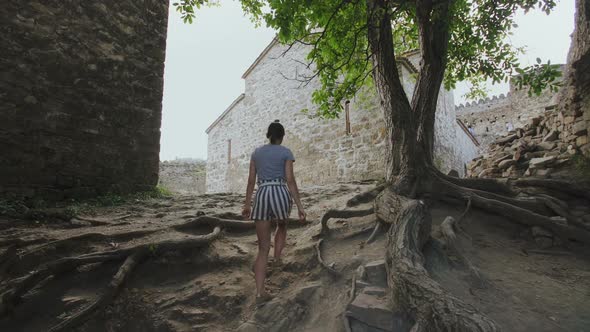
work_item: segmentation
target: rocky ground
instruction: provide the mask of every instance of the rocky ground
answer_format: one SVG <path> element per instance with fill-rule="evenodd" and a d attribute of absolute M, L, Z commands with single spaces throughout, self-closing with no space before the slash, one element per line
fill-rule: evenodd
<path fill-rule="evenodd" d="M 150 253 L 132 272 L 116 295 L 88 315 L 81 325 L 61 330 L 96 331 L 344 331 L 408 331 L 408 323 L 388 295 L 385 273 L 386 230 L 378 231 L 371 242 L 367 243 L 376 222 L 373 215 L 347 219 L 333 218 L 328 223 L 329 231 L 320 236 L 322 215 L 329 209 L 345 207 L 350 198 L 374 187 L 374 183 L 349 183 L 305 189 L 303 195 L 310 223 L 290 223 L 287 247 L 282 264 L 269 263 L 268 288 L 275 298 L 261 307 L 255 307 L 253 274 L 250 270 L 257 250 L 256 236 L 250 223 L 237 220 L 244 197 L 237 195 L 203 195 L 141 200 L 114 207 L 96 209 L 92 215 L 79 215 L 69 220 L 0 217 L 0 263 L 2 302 L 0 306 L 0 331 L 46 331 L 81 313 L 111 289 L 114 275 L 119 272 L 123 259 L 82 265 L 65 273 L 55 273 L 24 292 L 22 298 L 8 307 L 6 292 L 20 285 L 29 272 L 57 259 L 100 252 L 112 252 L 147 245 Z M 587 248 L 577 243 L 561 243 L 542 230 L 526 228 L 474 210 L 469 212 L 463 222 L 466 233 L 459 236 L 456 247 L 446 248 L 438 226 L 446 216 L 462 214 L 452 206 L 431 205 L 435 227 L 425 252 L 429 274 L 448 291 L 486 313 L 507 331 L 586 331 L 590 329 L 590 263 Z M 202 239 L 212 233 L 216 225 L 222 228 L 221 233 L 206 243 L 167 251 L 167 244 L 184 240 Z M 357 205 L 352 210 L 370 209 L 372 202 Z M 537 238 L 546 238 L 551 244 L 544 243 Z"/>

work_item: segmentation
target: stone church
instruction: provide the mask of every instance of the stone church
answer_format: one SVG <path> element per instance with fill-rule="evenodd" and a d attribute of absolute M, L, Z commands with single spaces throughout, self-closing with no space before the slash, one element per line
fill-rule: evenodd
<path fill-rule="evenodd" d="M 313 116 L 314 105 L 311 100 L 312 92 L 320 85 L 315 81 L 303 86 L 296 78 L 310 75 L 304 64 L 310 46 L 296 45 L 286 52 L 287 47 L 273 40 L 241 77 L 245 80 L 245 92 L 237 97 L 231 104 L 208 128 L 208 154 L 206 178 L 207 193 L 245 191 L 251 152 L 258 146 L 266 143 L 266 129 L 271 122 L 278 120 L 285 126 L 286 134 L 283 144 L 292 150 L 295 156 L 295 175 L 301 187 L 348 181 L 375 179 L 383 177 L 386 129 L 375 91 L 365 91 L 346 103 L 339 119 L 320 119 Z M 466 163 L 477 155 L 479 143 L 462 122 L 457 120 L 452 92 L 441 89 L 435 123 L 435 164 L 445 173 L 453 169 L 463 177 Z M 411 96 L 414 88 L 419 59 L 418 52 L 411 52 L 398 59 L 398 69 L 407 94 Z M 301 109 L 310 109 L 309 114 L 302 113 Z"/>

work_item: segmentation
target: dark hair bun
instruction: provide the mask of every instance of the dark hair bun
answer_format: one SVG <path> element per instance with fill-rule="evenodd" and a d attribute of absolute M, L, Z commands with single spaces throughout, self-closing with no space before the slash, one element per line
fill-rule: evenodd
<path fill-rule="evenodd" d="M 271 123 L 268 128 L 268 130 L 266 136 L 273 144 L 276 143 L 283 138 L 285 134 L 285 130 L 283 126 L 277 121 L 279 120 L 275 120 L 275 122 Z"/>

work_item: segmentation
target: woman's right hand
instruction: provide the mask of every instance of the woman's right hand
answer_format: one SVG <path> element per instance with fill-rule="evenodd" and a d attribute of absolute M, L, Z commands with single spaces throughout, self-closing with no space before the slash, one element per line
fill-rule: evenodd
<path fill-rule="evenodd" d="M 249 220 L 251 213 L 251 207 L 247 205 L 246 204 L 243 208 L 242 212 L 242 216 L 244 219 L 245 220 Z"/>
<path fill-rule="evenodd" d="M 299 221 L 301 222 L 305 222 L 306 220 L 306 214 L 304 210 L 305 209 L 298 209 Z"/>

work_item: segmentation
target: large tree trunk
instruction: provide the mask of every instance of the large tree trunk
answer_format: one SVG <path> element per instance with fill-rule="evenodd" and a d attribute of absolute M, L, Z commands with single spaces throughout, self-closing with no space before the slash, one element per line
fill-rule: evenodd
<path fill-rule="evenodd" d="M 402 85 L 395 60 L 391 23 L 388 7 L 388 2 L 384 0 L 367 0 L 368 30 L 368 39 L 372 54 L 373 72 L 373 79 L 378 92 L 385 119 L 385 125 L 388 131 L 385 172 L 386 181 L 395 186 L 400 193 L 409 193 L 417 180 L 423 173 L 427 164 L 426 159 L 427 154 L 417 142 L 416 125 L 416 119 Z"/>
<path fill-rule="evenodd" d="M 576 0 L 575 28 L 572 37 L 572 41 L 568 55 L 568 60 L 565 76 L 565 83 L 560 98 L 559 108 L 567 114 L 579 116 L 584 112 L 590 112 L 590 10 L 590 0 Z"/>
<path fill-rule="evenodd" d="M 449 28 L 450 16 L 450 1 L 439 1 L 435 4 L 433 0 L 417 0 L 416 7 L 416 15 L 418 24 L 421 56 L 421 65 L 416 87 L 412 99 L 412 108 L 417 118 L 417 140 L 425 152 L 427 162 L 433 166 L 434 136 L 434 129 L 436 108 L 447 62 L 448 43 L 450 38 Z"/>
<path fill-rule="evenodd" d="M 395 59 L 389 4 L 387 0 L 367 0 L 368 36 L 373 66 L 373 79 L 379 95 L 388 133 L 386 156 L 386 179 L 389 186 L 376 198 L 375 211 L 379 219 L 392 225 L 388 235 L 387 266 L 389 283 L 393 299 L 405 310 L 414 323 L 413 331 L 494 331 L 498 329 L 493 322 L 473 308 L 448 294 L 437 282 L 430 278 L 423 265 L 422 246 L 430 237 L 430 215 L 422 202 L 408 198 L 423 190 L 428 182 L 436 178 L 432 160 L 435 111 L 440 87 L 444 73 L 448 40 L 448 3 L 438 2 L 435 7 L 431 0 L 418 0 L 421 6 L 428 7 L 417 14 L 419 21 L 423 60 L 416 90 L 411 105 L 401 83 Z"/>

